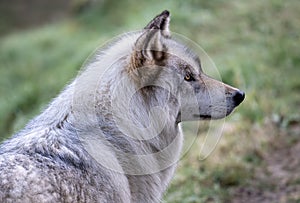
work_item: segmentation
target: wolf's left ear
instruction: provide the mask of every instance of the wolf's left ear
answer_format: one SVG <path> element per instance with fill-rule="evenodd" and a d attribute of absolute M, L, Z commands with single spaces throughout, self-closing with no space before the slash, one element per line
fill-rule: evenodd
<path fill-rule="evenodd" d="M 170 38 L 169 24 L 170 18 L 169 20 L 170 15 L 168 11 L 163 11 L 160 15 L 156 16 L 144 29 L 142 33 L 135 42 L 135 46 L 132 54 L 131 63 L 133 69 L 140 67 L 147 64 L 160 64 L 164 60 L 166 56 L 167 50 L 163 42 L 163 38 Z"/>

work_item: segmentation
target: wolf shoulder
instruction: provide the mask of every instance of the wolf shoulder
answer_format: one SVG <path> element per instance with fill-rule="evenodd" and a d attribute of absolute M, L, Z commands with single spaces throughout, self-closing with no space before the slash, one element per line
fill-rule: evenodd
<path fill-rule="evenodd" d="M 121 202 L 125 199 L 129 200 L 129 196 L 123 192 L 118 191 L 118 183 L 116 183 L 115 175 L 98 165 L 94 165 L 88 162 L 88 158 L 83 159 L 79 162 L 75 154 L 80 152 L 69 151 L 67 144 L 58 146 L 63 150 L 61 152 L 47 154 L 46 152 L 54 151 L 50 148 L 44 148 L 43 154 L 41 149 L 43 145 L 41 142 L 35 142 L 28 137 L 21 135 L 4 142 L 0 147 L 0 202 L 50 202 L 114 202 L 116 201 Z M 32 136 L 46 139 L 48 143 L 58 144 L 59 140 L 49 139 L 49 137 L 44 137 L 39 133 Z M 84 152 L 80 151 L 81 155 L 79 156 L 84 156 Z M 107 191 L 115 191 L 113 194 Z M 74 142 L 71 147 L 75 147 Z"/>

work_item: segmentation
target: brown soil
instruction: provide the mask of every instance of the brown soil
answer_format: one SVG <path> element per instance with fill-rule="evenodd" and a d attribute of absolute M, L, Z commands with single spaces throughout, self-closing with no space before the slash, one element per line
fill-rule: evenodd
<path fill-rule="evenodd" d="M 269 149 L 267 153 L 263 155 L 263 160 L 262 164 L 254 173 L 254 178 L 245 186 L 240 186 L 231 191 L 231 196 L 234 198 L 229 202 L 238 203 L 300 203 L 300 123 L 295 123 L 284 129 L 277 128 L 277 135 L 269 141 Z"/>

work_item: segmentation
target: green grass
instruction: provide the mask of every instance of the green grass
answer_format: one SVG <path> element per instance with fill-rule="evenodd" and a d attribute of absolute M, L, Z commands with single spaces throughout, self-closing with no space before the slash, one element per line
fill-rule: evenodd
<path fill-rule="evenodd" d="M 206 160 L 200 162 L 199 149 L 203 140 L 203 132 L 201 132 L 187 155 L 182 158 L 176 175 L 165 197 L 165 202 L 224 202 L 231 199 L 229 189 L 239 185 L 246 184 L 251 177 L 254 168 L 261 165 L 261 155 L 267 148 L 265 143 L 271 135 L 265 129 L 264 122 L 275 115 L 283 119 L 283 124 L 295 117 L 299 118 L 300 94 L 300 50 L 299 46 L 300 5 L 297 0 L 283 1 L 279 0 L 253 1 L 234 0 L 230 1 L 215 0 L 211 1 L 197 1 L 193 0 L 181 1 L 138 1 L 132 0 L 126 1 L 104 1 L 101 6 L 96 6 L 73 18 L 32 30 L 16 33 L 0 38 L 0 141 L 23 127 L 30 118 L 39 113 L 52 98 L 75 76 L 87 57 L 97 47 L 118 34 L 142 28 L 153 16 L 165 9 L 169 9 L 172 15 L 171 26 L 172 31 L 185 35 L 203 47 L 216 64 L 224 81 L 246 91 L 246 100 L 231 117 L 227 119 L 223 136 L 216 149 Z M 189 130 L 191 125 L 187 124 L 186 134 L 189 140 L 192 134 Z M 203 130 L 209 128 L 204 125 Z"/>

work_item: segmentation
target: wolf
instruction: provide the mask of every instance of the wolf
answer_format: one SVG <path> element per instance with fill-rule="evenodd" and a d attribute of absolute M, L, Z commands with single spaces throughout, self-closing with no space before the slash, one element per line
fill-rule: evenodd
<path fill-rule="evenodd" d="M 230 114 L 245 98 L 245 93 L 238 89 L 211 78 L 203 73 L 200 60 L 195 52 L 176 39 L 172 37 L 169 28 L 170 15 L 169 11 L 163 11 L 147 24 L 143 30 L 123 35 L 99 50 L 78 75 L 49 105 L 43 112 L 28 123 L 25 128 L 0 145 L 0 202 L 97 202 L 152 203 L 160 201 L 172 178 L 179 158 L 183 140 L 183 135 L 180 125 L 182 121 L 220 119 Z"/>

